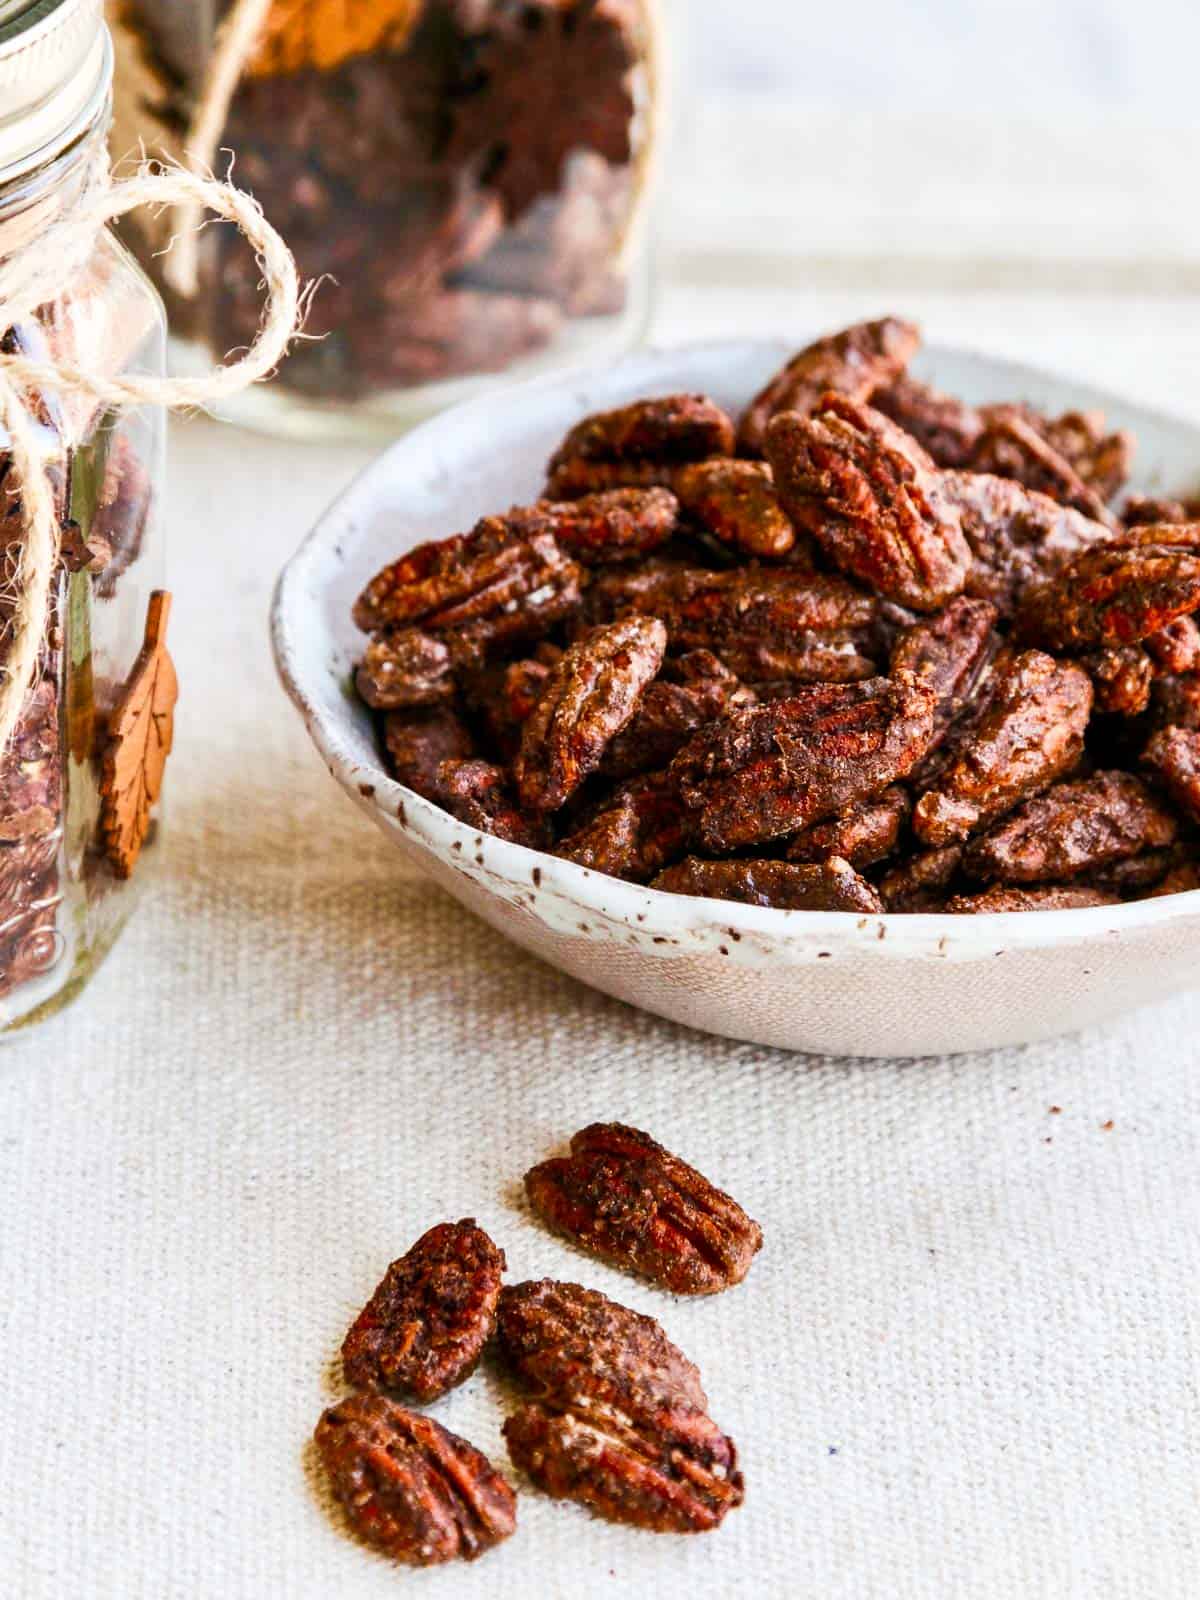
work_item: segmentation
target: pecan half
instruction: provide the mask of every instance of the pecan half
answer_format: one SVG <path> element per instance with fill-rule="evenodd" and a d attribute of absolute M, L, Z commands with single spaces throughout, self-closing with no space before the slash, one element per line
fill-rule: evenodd
<path fill-rule="evenodd" d="M 968 466 L 985 423 L 977 409 L 956 397 L 944 393 L 905 374 L 887 387 L 868 396 L 873 407 L 895 422 L 916 440 L 941 468 L 964 468 Z"/>
<path fill-rule="evenodd" d="M 791 570 L 748 567 L 720 573 L 690 568 L 664 573 L 659 581 L 620 596 L 618 602 L 630 610 L 657 616 L 666 624 L 672 651 L 711 650 L 741 679 L 750 684 L 779 678 L 799 682 L 851 682 L 874 675 L 881 648 L 879 601 L 840 578 Z"/>
<path fill-rule="evenodd" d="M 734 1444 L 711 1420 L 697 1370 L 667 1338 L 657 1323 L 578 1285 L 541 1280 L 504 1289 L 501 1298 L 498 1327 L 500 1353 L 533 1398 L 505 1424 L 504 1433 L 512 1459 L 548 1494 L 581 1502 L 608 1519 L 665 1532 L 693 1533 L 714 1529 L 743 1500 L 744 1489 Z"/>
<path fill-rule="evenodd" d="M 943 491 L 935 465 L 918 444 L 882 414 L 862 404 L 833 394 L 824 396 L 812 416 L 784 413 L 771 422 L 765 445 L 783 507 L 797 527 L 812 535 L 832 562 L 883 595 L 921 612 L 937 610 L 963 589 L 971 561 L 957 506 Z"/>
<path fill-rule="evenodd" d="M 1194 822 L 1200 822 L 1200 732 L 1170 725 L 1158 731 L 1149 742 L 1142 758 L 1143 766 L 1166 791 L 1171 800 Z"/>
<path fill-rule="evenodd" d="M 461 680 L 465 701 L 478 719 L 488 743 L 505 760 L 511 760 L 519 748 L 522 729 L 543 691 L 552 666 L 561 655 L 560 651 L 548 645 L 542 648 L 547 658 L 530 657 L 507 663 L 496 663 L 462 673 Z"/>
<path fill-rule="evenodd" d="M 976 914 L 1079 909 L 1120 904 L 1119 896 L 1097 888 L 1074 885 L 1064 886 L 1045 886 L 1021 888 L 1003 885 L 996 885 L 978 895 L 957 895 L 947 900 L 941 909 L 948 914 Z"/>
<path fill-rule="evenodd" d="M 453 1224 L 444 1222 L 427 1231 L 403 1257 L 393 1262 L 341 1345 L 346 1382 L 360 1387 L 389 1389 L 422 1402 L 431 1402 L 465 1380 L 472 1373 L 493 1330 L 505 1256 L 470 1217 Z"/>
<path fill-rule="evenodd" d="M 516 1499 L 513 1491 L 479 1451 L 429 1418 L 413 1413 L 381 1395 L 350 1396 L 325 1411 L 315 1431 L 315 1443 L 333 1489 L 356 1533 L 397 1560 L 411 1566 L 429 1566 L 456 1559 L 473 1560 L 512 1534 L 516 1526 Z"/>
<path fill-rule="evenodd" d="M 1149 897 L 1156 898 L 1171 894 L 1190 892 L 1200 889 L 1200 862 L 1188 861 L 1173 868 L 1150 892 Z"/>
<path fill-rule="evenodd" d="M 1028 405 L 984 406 L 981 415 L 985 422 L 1004 421 L 1015 417 L 1029 427 L 1057 457 L 1066 462 L 1080 480 L 1103 502 L 1113 498 L 1128 479 L 1134 448 L 1133 436 L 1122 430 L 1107 434 L 1104 413 L 1071 411 L 1056 418 L 1046 417 Z M 1036 457 L 1032 465 L 1022 450 L 1009 444 L 1016 464 L 1035 474 L 1048 470 Z"/>
<path fill-rule="evenodd" d="M 608 1263 L 638 1274 L 678 1294 L 709 1295 L 741 1282 L 762 1242 L 761 1229 L 730 1196 L 714 1187 L 703 1175 L 638 1129 L 614 1123 L 589 1125 L 572 1137 L 569 1157 L 547 1160 L 525 1174 L 525 1189 L 533 1210 L 548 1226 Z"/>
<path fill-rule="evenodd" d="M 524 806 L 542 813 L 560 808 L 601 761 L 610 742 L 633 717 L 645 686 L 657 675 L 666 648 L 667 633 L 661 622 L 651 618 L 631 617 L 593 630 L 573 645 L 552 670 L 536 706 L 524 726 L 520 751 L 514 765 L 514 777 Z"/>
<path fill-rule="evenodd" d="M 694 650 L 664 663 L 660 677 L 646 688 L 634 717 L 609 745 L 599 769 L 606 777 L 623 778 L 664 767 L 696 729 L 737 707 L 755 703 L 755 695 L 709 650 Z"/>
<path fill-rule="evenodd" d="M 1016 628 L 1023 640 L 1056 650 L 1079 653 L 1106 646 L 1132 644 L 1160 631 L 1175 619 L 1200 608 L 1200 523 L 1177 525 L 1150 525 L 1129 530 L 1106 544 L 1078 555 L 1052 580 L 1026 592 L 1017 611 Z"/>
<path fill-rule="evenodd" d="M 681 469 L 675 480 L 675 491 L 684 510 L 722 543 L 752 558 L 777 559 L 789 554 L 796 542 L 796 530 L 780 505 L 770 468 L 764 463 L 719 458 Z"/>
<path fill-rule="evenodd" d="M 992 603 L 963 596 L 956 599 L 935 617 L 920 621 L 898 635 L 891 654 L 890 669 L 893 674 L 907 672 L 933 689 L 936 696 L 932 750 L 937 749 L 976 691 L 991 658 L 997 612 Z"/>
<path fill-rule="evenodd" d="M 902 829 L 910 814 L 912 803 L 906 789 L 893 784 L 878 795 L 861 801 L 846 811 L 802 830 L 789 845 L 786 858 L 793 862 L 820 864 L 832 857 L 840 857 L 860 871 L 885 859 L 896 849 Z"/>
<path fill-rule="evenodd" d="M 660 873 L 650 886 L 661 891 L 789 910 L 836 911 L 870 914 L 882 912 L 885 906 L 874 888 L 845 860 L 835 856 L 817 863 L 796 863 L 771 859 L 704 860 L 692 856 Z"/>
<path fill-rule="evenodd" d="M 376 575 L 354 604 L 354 621 L 365 631 L 420 623 L 426 631 L 468 630 L 475 639 L 536 637 L 572 611 L 579 601 L 580 568 L 563 554 L 552 535 L 543 531 L 517 537 L 505 518 L 484 518 L 470 533 L 420 545 Z"/>
<path fill-rule="evenodd" d="M 366 704 L 375 709 L 397 709 L 438 705 L 453 699 L 455 692 L 451 650 L 445 641 L 414 627 L 390 633 L 379 633 L 370 642 L 355 675 L 356 690 Z"/>
<path fill-rule="evenodd" d="M 940 912 L 945 905 L 947 890 L 959 872 L 963 854 L 963 846 L 954 844 L 913 854 L 886 873 L 880 881 L 880 892 L 888 911 L 913 914 Z"/>
<path fill-rule="evenodd" d="M 1024 485 L 1113 528 L 1118 524 L 1098 493 L 1086 483 L 1074 466 L 1015 406 L 1002 405 L 984 408 L 985 428 L 976 445 L 971 465 L 975 471 L 1013 479 Z"/>
<path fill-rule="evenodd" d="M 918 349 L 921 331 L 913 324 L 891 316 L 871 322 L 856 324 L 840 332 L 820 339 L 800 351 L 777 373 L 751 403 L 740 424 L 738 440 L 740 454 L 752 456 L 762 455 L 770 421 L 782 411 L 810 415 L 826 393 L 835 392 L 860 402 L 870 400 L 876 390 L 894 383 Z"/>
<path fill-rule="evenodd" d="M 593 481 L 598 489 L 618 486 L 621 471 L 628 469 L 632 486 L 647 486 L 658 481 L 670 484 L 670 469 L 680 464 L 733 454 L 734 428 L 726 413 L 705 395 L 678 394 L 659 399 L 645 400 L 585 418 L 570 430 L 548 464 L 547 496 L 552 499 L 574 497 Z M 592 475 L 588 469 L 595 466 L 616 468 L 616 476 Z M 640 469 L 647 466 L 664 475 L 648 478 Z"/>
<path fill-rule="evenodd" d="M 1183 523 L 1189 521 L 1189 514 L 1184 502 L 1174 498 L 1133 495 L 1128 498 L 1122 510 L 1122 520 L 1127 527 L 1161 523 Z"/>
<path fill-rule="evenodd" d="M 1154 728 L 1176 726 L 1200 731 L 1200 674 L 1167 675 L 1157 680 L 1152 687 L 1150 715 Z"/>
<path fill-rule="evenodd" d="M 1109 527 L 1015 482 L 991 474 L 972 472 L 945 472 L 940 486 L 960 511 L 962 529 L 973 558 L 964 591 L 970 596 L 991 601 L 1004 619 L 1010 617 L 1028 587 L 1054 575 L 1079 552 L 1113 537 Z"/>
<path fill-rule="evenodd" d="M 393 777 L 427 799 L 438 799 L 438 771 L 443 761 L 469 759 L 476 753 L 470 732 L 456 711 L 447 705 L 389 713 L 384 717 L 384 741 Z"/>
<path fill-rule="evenodd" d="M 1094 708 L 1097 713 L 1134 717 L 1143 714 L 1149 705 L 1153 678 L 1153 664 L 1146 650 L 1138 645 L 1109 647 L 1083 656 L 1080 661 L 1092 680 L 1094 695 Z"/>
<path fill-rule="evenodd" d="M 1146 637 L 1142 644 L 1153 664 L 1156 674 L 1162 675 L 1185 674 L 1200 672 L 1200 630 L 1193 616 L 1186 614 L 1175 619 L 1164 628 Z"/>
<path fill-rule="evenodd" d="M 679 502 L 674 494 L 664 487 L 620 488 L 562 501 L 543 501 L 532 507 L 511 509 L 505 520 L 525 532 L 542 531 L 549 533 L 570 556 L 589 567 L 635 561 L 666 543 L 675 532 L 679 521 Z"/>
<path fill-rule="evenodd" d="M 1092 705 L 1091 681 L 1079 666 L 1058 662 L 1039 651 L 1028 651 L 1000 663 L 990 683 L 987 702 L 979 719 L 954 750 L 952 760 L 917 803 L 913 815 L 913 831 L 926 845 L 937 846 L 960 841 L 1042 790 L 1078 762 Z"/>
<path fill-rule="evenodd" d="M 503 768 L 481 759 L 444 760 L 436 774 L 436 800 L 446 811 L 477 831 L 532 848 L 545 848 L 549 842 L 549 833 L 542 818 L 523 813 L 512 793 L 508 776 Z"/>
<path fill-rule="evenodd" d="M 588 869 L 638 883 L 647 883 L 658 871 L 682 855 L 691 841 L 691 818 L 683 804 L 677 784 L 666 772 L 642 775 L 621 786 L 595 813 L 578 825 L 559 845 L 558 855 Z"/>
<path fill-rule="evenodd" d="M 907 676 L 845 685 L 800 686 L 792 697 L 736 712 L 698 732 L 676 758 L 671 769 L 694 816 L 700 843 L 716 855 L 793 833 L 884 788 L 907 773 L 927 751 L 933 732 L 934 693 Z"/>
<path fill-rule="evenodd" d="M 1008 884 L 1051 883 L 1070 879 L 1174 842 L 1178 823 L 1137 777 L 1123 771 L 1108 771 L 1077 781 L 1058 784 L 1018 807 L 994 829 L 970 843 L 963 864 L 969 875 Z"/>

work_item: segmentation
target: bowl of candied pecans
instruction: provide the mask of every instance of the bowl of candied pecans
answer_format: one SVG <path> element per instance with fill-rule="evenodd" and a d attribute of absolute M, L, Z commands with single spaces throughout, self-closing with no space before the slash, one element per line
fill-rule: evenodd
<path fill-rule="evenodd" d="M 451 411 L 400 440 L 334 504 L 281 575 L 273 615 L 274 650 L 284 683 L 336 780 L 413 862 L 502 934 L 579 979 L 650 1012 L 720 1035 L 801 1051 L 893 1057 L 995 1047 L 1077 1029 L 1189 985 L 1200 924 L 1200 519 L 1186 498 L 1200 482 L 1200 429 L 1033 369 L 921 342 L 912 324 L 886 317 L 792 350 L 774 342 L 713 344 L 638 354 L 611 368 L 523 386 Z"/>

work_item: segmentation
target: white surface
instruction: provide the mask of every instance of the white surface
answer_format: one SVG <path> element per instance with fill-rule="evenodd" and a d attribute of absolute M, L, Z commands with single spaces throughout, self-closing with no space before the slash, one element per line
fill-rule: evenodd
<path fill-rule="evenodd" d="M 469 528 L 489 510 L 536 497 L 552 450 L 581 418 L 648 395 L 705 392 L 737 416 L 792 351 L 781 341 L 722 341 L 633 354 L 617 364 L 495 395 L 435 419 L 391 447 L 332 507 L 283 573 L 272 614 L 276 656 L 282 676 L 322 755 L 347 794 L 415 864 L 490 923 L 534 954 L 617 997 L 670 1019 L 728 1037 L 792 1049 L 878 1057 L 939 1054 L 1043 1039 L 1177 992 L 1194 981 L 1194 948 L 1200 936 L 1200 892 L 1112 908 L 976 917 L 879 917 L 779 911 L 656 893 L 507 842 L 482 836 L 392 780 L 381 762 L 374 719 L 346 691 L 364 644 L 351 619 L 352 603 L 370 578 L 404 551 L 453 529 Z M 912 364 L 915 375 L 975 403 L 1023 399 L 1051 413 L 1100 410 L 1140 440 L 1132 490 L 1187 492 L 1200 464 L 1200 431 L 1042 371 L 929 344 Z"/>
<path fill-rule="evenodd" d="M 412 1592 L 480 1598 L 824 1594 L 874 1600 L 970 1597 L 1193 1600 L 1199 1556 L 1196 1270 L 1200 1267 L 1200 1000 L 1194 995 L 1060 1045 L 913 1065 L 805 1060 L 698 1036 L 598 996 L 517 952 L 400 869 L 393 850 L 335 789 L 271 675 L 264 622 L 273 574 L 363 455 L 270 444 L 195 424 L 174 435 L 173 629 L 184 694 L 169 784 L 173 834 L 164 879 L 87 997 L 61 1020 L 0 1056 L 0 1321 L 8 1360 L 0 1414 L 0 1593 L 24 1600 L 357 1600 Z M 689 1542 L 623 1532 L 525 1494 L 517 1536 L 475 1567 L 409 1576 L 343 1540 L 324 1518 L 307 1475 L 306 1438 L 332 1391 L 331 1363 L 346 1324 L 388 1261 L 434 1219 L 473 1213 L 497 1233 L 515 1272 L 574 1275 L 656 1315 L 703 1370 L 716 1416 L 740 1442 L 749 1498 L 718 1534 Z M 709 1304 L 676 1303 L 570 1254 L 530 1225 L 513 1202 L 521 1170 L 597 1115 L 638 1121 L 727 1184 L 762 1221 L 768 1241 L 745 1286 Z M 1179 308 L 885 293 L 671 296 L 662 325 L 667 337 L 830 324 L 885 305 L 916 309 L 939 339 L 970 336 L 1196 412 L 1195 370 L 1181 355 Z M 491 1385 L 481 1377 L 436 1412 L 502 1461 Z"/>
<path fill-rule="evenodd" d="M 795 103 L 833 102 L 850 111 L 868 102 L 905 110 L 916 104 L 985 109 L 991 116 L 1074 114 L 1086 109 L 1135 107 L 1143 115 L 1161 115 L 1177 102 L 1186 118 L 1195 96 L 1189 64 L 1200 45 L 1200 17 L 1184 0 L 1064 0 L 975 0 L 967 7 L 954 0 L 924 0 L 920 6 L 899 7 L 886 0 L 864 0 L 849 16 L 837 7 L 799 6 L 792 0 L 673 0 L 680 26 L 687 28 L 696 68 L 706 88 L 785 96 Z"/>

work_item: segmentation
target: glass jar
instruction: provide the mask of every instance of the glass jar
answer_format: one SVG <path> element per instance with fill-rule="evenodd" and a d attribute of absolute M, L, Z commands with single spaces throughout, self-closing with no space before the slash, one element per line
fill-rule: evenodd
<path fill-rule="evenodd" d="M 113 777 L 114 748 L 145 651 L 149 619 L 162 616 L 159 497 L 164 429 L 158 410 L 105 411 L 79 393 L 40 391 L 27 399 L 60 521 L 60 543 L 35 677 L 12 736 L 0 757 L 0 1032 L 49 1014 L 81 989 L 115 939 L 130 911 L 158 830 L 151 809 L 133 829 L 144 833 L 144 858 L 133 870 L 142 839 L 121 835 L 120 776 Z M 99 0 L 0 0 L 0 267 L 36 242 L 44 227 L 66 216 L 105 153 L 113 60 Z M 47 299 L 35 312 L 4 331 L 0 349 L 109 376 L 164 372 L 165 331 L 160 300 L 124 247 L 106 230 L 96 235 L 88 258 L 62 282 L 47 284 Z M 0 431 L 0 526 L 4 580 L 0 597 L 0 661 L 11 648 L 15 592 L 23 582 L 27 539 L 21 493 L 6 434 Z"/>
<path fill-rule="evenodd" d="M 644 332 L 649 309 L 646 213 L 660 121 L 659 0 L 359 0 L 273 0 L 262 38 L 239 64 L 214 148 L 202 148 L 221 74 L 209 71 L 231 0 L 110 0 L 120 53 L 115 159 L 138 145 L 222 163 L 221 151 L 232 152 L 234 180 L 251 190 L 294 250 L 303 276 L 319 282 L 303 342 L 272 385 L 245 397 L 235 415 L 322 437 L 364 427 L 392 431 L 470 392 L 488 374 L 524 375 L 627 347 Z M 165 295 L 174 332 L 186 332 L 194 349 L 176 362 L 186 370 L 251 341 L 259 314 L 258 273 L 229 228 L 207 228 L 190 281 L 161 250 L 174 225 L 170 215 L 143 230 L 135 246 Z"/>

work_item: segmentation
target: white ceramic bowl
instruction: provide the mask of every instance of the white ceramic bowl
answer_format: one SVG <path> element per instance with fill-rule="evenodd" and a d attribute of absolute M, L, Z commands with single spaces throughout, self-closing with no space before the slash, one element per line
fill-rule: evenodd
<path fill-rule="evenodd" d="M 326 513 L 280 577 L 273 610 L 273 645 L 283 682 L 334 777 L 410 859 L 498 932 L 583 981 L 644 1009 L 713 1033 L 797 1051 L 898 1057 L 1001 1046 L 1074 1030 L 1194 983 L 1200 891 L 1111 908 L 965 917 L 789 912 L 662 894 L 473 831 L 391 779 L 380 762 L 369 715 L 347 687 L 364 642 L 350 621 L 351 602 L 372 573 L 412 544 L 467 528 L 480 515 L 537 497 L 547 456 L 570 424 L 586 413 L 652 394 L 705 390 L 732 410 L 741 407 L 789 352 L 782 344 L 741 342 L 641 353 L 608 370 L 515 388 L 450 411 L 394 444 Z M 1053 412 L 1095 405 L 1139 436 L 1137 487 L 1145 492 L 1191 489 L 1200 470 L 1200 430 L 1038 371 L 954 350 L 932 348 L 913 365 L 916 373 L 974 401 L 1026 399 Z"/>

